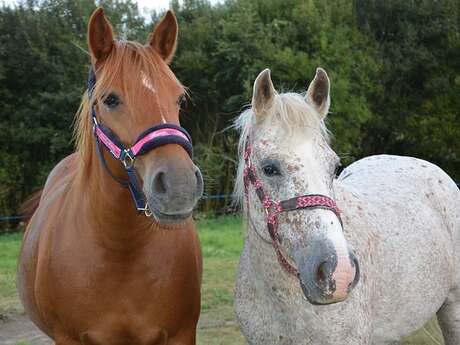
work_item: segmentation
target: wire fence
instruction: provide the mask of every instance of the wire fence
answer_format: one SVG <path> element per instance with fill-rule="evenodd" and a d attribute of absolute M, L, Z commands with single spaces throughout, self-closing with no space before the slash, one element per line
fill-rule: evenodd
<path fill-rule="evenodd" d="M 202 197 L 202 200 L 206 201 L 207 200 L 224 200 L 229 199 L 233 196 L 230 194 L 218 194 L 214 195 L 206 195 Z M 0 216 L 0 222 L 15 222 L 23 220 L 26 216 L 18 215 L 12 215 L 10 216 Z M 456 182 L 457 185 L 460 189 L 460 182 Z"/>
<path fill-rule="evenodd" d="M 203 201 L 212 200 L 224 200 L 229 199 L 233 196 L 230 194 L 217 194 L 215 195 L 204 195 L 202 198 Z M 9 216 L 0 216 L 0 222 L 18 222 L 26 218 L 26 216 L 20 215 L 11 215 Z"/>

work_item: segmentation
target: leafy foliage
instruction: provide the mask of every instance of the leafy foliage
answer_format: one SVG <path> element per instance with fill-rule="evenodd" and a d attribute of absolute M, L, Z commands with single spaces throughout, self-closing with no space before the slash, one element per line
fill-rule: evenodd
<path fill-rule="evenodd" d="M 172 66 L 179 79 L 189 88 L 190 98 L 183 110 L 182 122 L 192 133 L 196 147 L 196 158 L 205 175 L 208 194 L 228 194 L 232 189 L 235 167 L 237 134 L 227 129 L 236 115 L 247 105 L 251 97 L 252 84 L 259 71 L 267 67 L 271 68 L 275 84 L 281 90 L 305 91 L 318 65 L 324 67 L 332 79 L 332 107 L 328 125 L 334 135 L 334 147 L 346 164 L 366 155 L 385 152 L 418 156 L 437 163 L 455 178 L 460 181 L 460 64 L 459 0 L 422 1 L 336 0 L 230 0 L 212 7 L 207 0 L 172 0 L 171 5 L 178 17 L 180 27 L 178 52 Z M 89 61 L 86 51 L 86 30 L 88 18 L 97 5 L 93 0 L 29 0 L 14 8 L 6 6 L 0 7 L 0 146 L 0 214 L 14 214 L 22 200 L 45 182 L 47 174 L 57 162 L 72 151 L 71 134 L 72 119 L 84 90 Z M 144 41 L 161 14 L 153 12 L 149 22 L 141 16 L 136 4 L 129 0 L 102 0 L 97 3 L 103 6 L 120 38 Z"/>
<path fill-rule="evenodd" d="M 424 1 L 402 1 L 355 0 L 356 16 L 359 29 L 373 38 L 380 66 L 379 81 L 382 89 L 372 95 L 369 100 L 374 116 L 367 126 L 364 136 L 363 154 L 367 154 L 384 152 L 417 156 L 437 163 L 459 181 L 460 177 L 460 114 L 459 110 L 460 102 L 458 95 L 460 91 L 460 33 L 459 29 L 460 13 L 460 4 L 458 0 Z"/>

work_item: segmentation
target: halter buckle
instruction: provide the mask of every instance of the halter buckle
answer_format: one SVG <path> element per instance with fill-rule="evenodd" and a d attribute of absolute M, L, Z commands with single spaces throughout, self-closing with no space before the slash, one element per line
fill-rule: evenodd
<path fill-rule="evenodd" d="M 145 215 L 145 216 L 149 217 L 149 218 L 153 216 L 153 214 L 148 205 L 148 203 L 146 203 L 144 207 L 145 208 L 138 209 L 139 211 L 143 211 Z"/>
<path fill-rule="evenodd" d="M 126 149 L 123 151 L 124 155 L 123 153 L 122 163 L 125 168 L 125 169 L 129 169 L 134 165 L 135 157 L 131 155 L 130 151 Z"/>
<path fill-rule="evenodd" d="M 145 216 L 149 218 L 152 217 L 153 214 L 147 206 L 146 209 L 144 211 Z"/>

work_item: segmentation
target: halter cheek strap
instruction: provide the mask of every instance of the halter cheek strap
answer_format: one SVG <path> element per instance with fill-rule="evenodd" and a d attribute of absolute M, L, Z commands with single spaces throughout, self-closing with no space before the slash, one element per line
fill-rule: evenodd
<path fill-rule="evenodd" d="M 191 137 L 185 129 L 178 125 L 170 123 L 165 123 L 151 127 L 141 133 L 134 143 L 131 147 L 126 147 L 116 134 L 109 128 L 98 122 L 94 104 L 91 104 L 91 113 L 93 124 L 93 132 L 96 139 L 98 156 L 111 177 L 121 185 L 129 189 L 137 210 L 151 216 L 146 199 L 139 182 L 134 166 L 135 159 L 139 156 L 143 155 L 150 151 L 163 145 L 174 144 L 181 145 L 191 158 L 193 157 L 193 149 Z M 106 148 L 115 159 L 121 162 L 127 174 L 127 180 L 123 180 L 115 176 L 110 170 L 101 151 L 101 146 Z M 96 77 L 93 69 L 91 67 L 88 79 L 88 98 L 92 98 L 96 81 Z"/>
<path fill-rule="evenodd" d="M 327 196 L 319 194 L 311 194 L 294 197 L 283 201 L 275 201 L 265 192 L 260 179 L 257 174 L 256 167 L 252 165 L 250 157 L 252 152 L 249 135 L 248 136 L 244 155 L 245 165 L 243 176 L 244 180 L 245 198 L 249 206 L 249 187 L 252 185 L 258 198 L 259 199 L 266 214 L 267 229 L 279 263 L 285 271 L 294 276 L 299 277 L 298 269 L 291 264 L 286 258 L 283 253 L 280 244 L 280 237 L 278 231 L 278 214 L 296 210 L 318 208 L 325 209 L 333 212 L 342 224 L 340 215 L 340 211 L 335 201 L 331 198 Z"/>

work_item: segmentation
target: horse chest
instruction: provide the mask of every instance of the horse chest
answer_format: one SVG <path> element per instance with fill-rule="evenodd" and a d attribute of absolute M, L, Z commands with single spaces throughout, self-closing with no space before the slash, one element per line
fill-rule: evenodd
<path fill-rule="evenodd" d="M 74 339 L 89 331 L 87 344 L 155 344 L 168 335 L 177 333 L 185 324 L 193 325 L 199 314 L 200 298 L 200 282 L 198 278 L 198 268 L 189 257 L 183 258 L 172 254 L 165 264 L 165 255 L 148 248 L 136 255 L 114 256 L 104 253 L 97 255 L 82 255 L 81 247 L 73 246 L 79 250 L 68 248 L 73 254 L 68 262 L 62 259 L 58 261 L 54 260 L 47 273 L 49 279 L 55 282 L 51 288 L 48 287 L 42 296 L 45 301 L 53 300 L 45 308 L 58 314 L 62 324 L 71 326 L 66 332 L 73 334 Z M 84 252 L 95 254 L 92 250 Z"/>
<path fill-rule="evenodd" d="M 112 344 L 115 345 L 146 345 L 165 344 L 168 340 L 168 333 L 166 329 L 154 326 L 148 326 L 144 324 L 136 324 L 134 323 L 131 325 L 115 318 L 102 325 L 98 325 L 90 330 L 85 332 L 79 337 L 84 345 Z"/>

